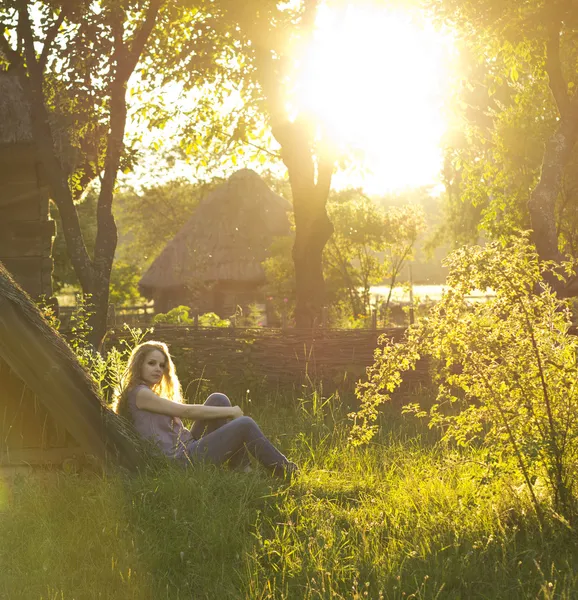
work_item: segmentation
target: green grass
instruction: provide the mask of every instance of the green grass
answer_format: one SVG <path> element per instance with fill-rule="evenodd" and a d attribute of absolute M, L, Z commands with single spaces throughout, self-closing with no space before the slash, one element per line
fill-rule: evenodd
<path fill-rule="evenodd" d="M 578 552 L 574 533 L 553 522 L 541 531 L 528 503 L 514 494 L 511 482 L 488 479 L 475 454 L 462 454 L 438 445 L 435 434 L 409 417 L 402 417 L 397 406 L 385 407 L 379 439 L 369 447 L 354 450 L 347 446 L 347 409 L 337 397 L 325 402 L 319 394 L 305 391 L 303 398 L 278 395 L 265 406 L 263 400 L 244 405 L 285 452 L 302 465 L 301 475 L 289 485 L 277 482 L 258 470 L 248 475 L 207 467 L 133 475 L 110 471 L 107 475 L 53 473 L 16 478 L 10 485 L 0 480 L 0 599 L 110 599 L 304 599 L 578 598 Z"/>

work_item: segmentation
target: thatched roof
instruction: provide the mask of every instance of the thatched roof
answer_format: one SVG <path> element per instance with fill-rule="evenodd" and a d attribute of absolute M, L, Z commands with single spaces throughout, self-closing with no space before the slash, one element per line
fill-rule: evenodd
<path fill-rule="evenodd" d="M 23 92 L 18 77 L 14 74 L 6 72 L 0 72 L 0 144 L 27 143 L 32 143 L 31 123 L 30 120 L 29 107 L 25 101 Z"/>
<path fill-rule="evenodd" d="M 36 396 L 56 421 L 62 425 L 85 451 L 103 460 L 112 454 L 119 463 L 131 468 L 139 464 L 142 458 L 139 453 L 138 441 L 123 421 L 103 405 L 92 381 L 64 339 L 46 323 L 37 307 L 30 298 L 14 281 L 4 266 L 0 262 L 0 357 Z"/>
<path fill-rule="evenodd" d="M 150 297 L 154 289 L 191 285 L 199 281 L 207 282 L 232 281 L 258 284 L 264 282 L 265 274 L 261 264 L 267 256 L 269 248 L 275 236 L 290 235 L 290 225 L 287 213 L 292 209 L 290 203 L 270 189 L 257 173 L 249 169 L 242 169 L 233 174 L 229 179 L 207 195 L 201 202 L 190 219 L 166 247 L 143 276 L 139 284 L 143 293 Z"/>

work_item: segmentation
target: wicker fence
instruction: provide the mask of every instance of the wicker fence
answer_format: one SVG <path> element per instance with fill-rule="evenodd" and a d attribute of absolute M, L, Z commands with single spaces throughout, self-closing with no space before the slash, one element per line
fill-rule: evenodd
<path fill-rule="evenodd" d="M 352 389 L 357 381 L 365 375 L 367 367 L 372 364 L 379 337 L 383 335 L 398 340 L 403 336 L 405 328 L 395 328 L 384 330 L 349 330 L 321 329 L 314 332 L 291 329 L 192 328 L 180 326 L 157 326 L 153 333 L 147 336 L 167 343 L 175 360 L 180 377 L 184 385 L 197 385 L 202 380 L 207 380 L 211 386 L 224 386 L 228 389 L 245 385 L 252 388 L 263 384 L 269 386 L 300 386 L 309 381 L 324 382 L 338 389 Z M 427 376 L 427 367 L 424 363 L 408 375 L 410 380 L 424 380 Z M 126 335 L 120 330 L 115 330 L 107 337 L 107 347 L 116 344 Z"/>

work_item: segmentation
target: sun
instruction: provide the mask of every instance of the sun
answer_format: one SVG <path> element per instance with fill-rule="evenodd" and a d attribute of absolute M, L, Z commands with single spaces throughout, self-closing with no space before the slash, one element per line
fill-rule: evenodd
<path fill-rule="evenodd" d="M 447 128 L 443 113 L 451 40 L 422 19 L 418 22 L 409 14 L 361 4 L 332 8 L 326 4 L 320 7 L 313 41 L 304 51 L 299 60 L 299 76 L 294 89 L 294 102 L 298 110 L 311 114 L 329 133 L 334 143 L 360 155 L 361 169 L 336 175 L 335 186 L 362 185 L 366 192 L 377 194 L 404 188 L 438 183 L 442 159 L 440 142 Z"/>

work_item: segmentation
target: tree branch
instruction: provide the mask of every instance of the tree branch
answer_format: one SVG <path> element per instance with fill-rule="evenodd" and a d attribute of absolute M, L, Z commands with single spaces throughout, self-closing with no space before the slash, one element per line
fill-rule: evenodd
<path fill-rule="evenodd" d="M 331 184 L 335 163 L 332 159 L 326 158 L 320 158 L 318 164 L 317 182 L 315 188 L 318 195 L 323 198 L 327 198 L 331 190 Z"/>
<path fill-rule="evenodd" d="M 570 110 L 570 103 L 567 91 L 567 84 L 562 71 L 560 55 L 560 35 L 562 22 L 560 18 L 556 18 L 550 25 L 548 39 L 546 45 L 546 70 L 549 80 L 549 86 L 558 108 L 561 117 L 565 118 L 568 114 Z"/>
<path fill-rule="evenodd" d="M 160 10 L 166 0 L 151 0 L 148 7 L 144 21 L 141 27 L 137 32 L 128 51 L 123 69 L 123 73 L 126 79 L 130 77 L 137 65 L 149 36 L 155 26 L 159 10 Z"/>
<path fill-rule="evenodd" d="M 36 59 L 34 48 L 34 42 L 30 20 L 26 1 L 21 0 L 17 3 L 18 9 L 18 15 L 19 15 L 17 28 L 20 36 L 24 42 L 24 54 L 27 66 L 27 70 L 33 81 L 33 86 L 39 84 L 37 77 L 39 75 L 38 70 L 38 63 Z M 40 85 L 40 91 L 42 88 Z"/>
<path fill-rule="evenodd" d="M 62 8 L 58 17 L 48 31 L 46 35 L 45 40 L 39 62 L 40 71 L 44 72 L 49 53 L 51 46 L 54 41 L 63 22 L 66 16 L 66 12 L 64 8 Z"/>
<path fill-rule="evenodd" d="M 11 47 L 7 39 L 5 37 L 3 32 L 0 36 L 0 51 L 3 53 L 10 64 L 11 67 L 18 67 L 22 60 L 20 54 Z"/>

